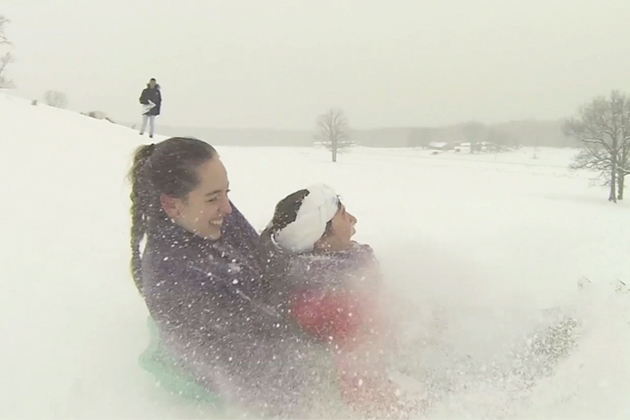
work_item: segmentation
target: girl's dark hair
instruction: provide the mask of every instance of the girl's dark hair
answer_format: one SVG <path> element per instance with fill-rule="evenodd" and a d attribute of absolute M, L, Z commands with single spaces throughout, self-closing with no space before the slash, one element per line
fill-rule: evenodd
<path fill-rule="evenodd" d="M 308 189 L 303 189 L 289 195 L 283 199 L 276 205 L 271 223 L 271 229 L 275 232 L 277 232 L 296 220 L 298 212 L 304 199 L 309 193 Z"/>
<path fill-rule="evenodd" d="M 129 174 L 129 179 L 131 183 L 131 269 L 133 278 L 138 290 L 142 295 L 142 277 L 140 244 L 144 237 L 155 231 L 156 227 L 168 219 L 161 206 L 160 198 L 162 194 L 175 198 L 185 198 L 199 183 L 197 168 L 217 155 L 216 150 L 209 144 L 200 140 L 192 138 L 174 137 L 155 144 L 141 146 L 135 151 L 133 164 Z"/>
<path fill-rule="evenodd" d="M 276 307 L 282 314 L 287 308 L 283 306 L 286 301 L 285 291 L 282 286 L 285 282 L 285 274 L 290 255 L 284 250 L 278 247 L 273 239 L 273 235 L 284 228 L 288 225 L 296 220 L 298 212 L 302 205 L 304 199 L 310 192 L 306 189 L 302 189 L 289 195 L 277 203 L 271 222 L 265 230 L 261 233 L 258 252 L 260 260 L 264 268 L 265 273 L 263 279 L 266 288 L 269 294 L 267 299 L 269 303 Z M 324 235 L 330 233 L 332 229 L 332 221 L 328 221 Z"/>
<path fill-rule="evenodd" d="M 310 192 L 306 189 L 302 189 L 291 194 L 284 198 L 276 205 L 273 217 L 269 229 L 274 232 L 280 231 L 288 225 L 296 220 L 298 212 L 304 199 Z M 324 234 L 330 233 L 332 229 L 332 221 L 328 221 L 326 227 Z M 341 208 L 341 201 L 339 201 L 339 208 Z"/>
<path fill-rule="evenodd" d="M 268 227 L 262 232 L 261 236 L 264 242 L 271 242 L 272 235 L 286 227 L 288 225 L 296 220 L 298 211 L 300 209 L 304 199 L 310 192 L 306 189 L 302 189 L 287 196 L 278 203 L 275 208 L 272 220 Z M 324 234 L 325 235 L 331 232 L 332 228 L 332 221 L 328 221 L 326 227 Z M 341 207 L 341 202 L 339 202 L 339 206 Z"/>
<path fill-rule="evenodd" d="M 276 246 L 273 237 L 274 234 L 296 220 L 298 211 L 301 206 L 304 199 L 309 193 L 307 189 L 302 189 L 287 196 L 278 203 L 275 208 L 271 223 L 267 227 L 260 235 L 259 246 L 259 256 L 267 274 L 266 278 L 278 276 L 283 270 L 285 261 L 285 254 L 282 249 Z"/>

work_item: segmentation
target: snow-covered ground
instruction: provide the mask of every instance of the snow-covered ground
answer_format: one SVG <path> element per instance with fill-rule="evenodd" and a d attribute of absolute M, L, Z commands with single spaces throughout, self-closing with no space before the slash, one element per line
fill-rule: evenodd
<path fill-rule="evenodd" d="M 218 149 L 229 171 L 233 200 L 258 229 L 267 223 L 277 199 L 314 181 L 333 184 L 359 221 L 357 240 L 370 243 L 378 253 L 389 286 L 417 310 L 405 314 L 411 326 L 420 331 L 433 329 L 432 313 L 440 313 L 441 344 L 416 345 L 407 356 L 420 366 L 430 364 L 441 378 L 459 384 L 452 392 L 443 395 L 426 417 L 436 418 L 630 418 L 630 328 L 629 296 L 614 292 L 615 282 L 630 281 L 630 206 L 607 203 L 605 188 L 589 186 L 591 174 L 571 173 L 566 168 L 575 150 L 539 149 L 535 160 L 531 148 L 502 154 L 474 155 L 398 149 L 354 149 L 334 165 L 322 149 L 225 147 Z M 196 409 L 165 396 L 136 362 L 147 343 L 146 311 L 128 272 L 129 188 L 125 178 L 134 148 L 148 139 L 124 127 L 0 94 L 0 285 L 0 418 L 190 418 L 200 415 Z M 550 320 L 540 317 L 547 308 L 562 308 L 581 320 L 579 345 L 557 363 L 552 374 L 538 378 L 526 390 L 512 372 L 519 359 L 506 349 Z M 470 378 L 470 369 L 489 372 L 496 368 L 504 375 Z"/>

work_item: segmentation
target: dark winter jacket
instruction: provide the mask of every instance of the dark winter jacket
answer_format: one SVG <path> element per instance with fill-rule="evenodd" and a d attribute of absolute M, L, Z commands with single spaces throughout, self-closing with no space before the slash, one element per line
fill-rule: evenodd
<path fill-rule="evenodd" d="M 266 230 L 261 236 L 260 245 L 263 253 L 269 261 L 268 268 L 276 272 L 269 278 L 269 284 L 282 292 L 287 303 L 283 306 L 291 318 L 323 347 L 328 348 L 336 366 L 337 382 L 344 401 L 370 418 L 384 418 L 393 404 L 399 404 L 396 388 L 387 375 L 387 351 L 383 351 L 390 342 L 393 324 L 387 315 L 386 298 L 383 294 L 382 275 L 378 261 L 371 247 L 355 243 L 351 249 L 333 252 L 310 252 L 294 255 L 286 254 L 275 245 Z"/>
<path fill-rule="evenodd" d="M 151 116 L 155 116 L 160 115 L 161 104 L 162 100 L 160 86 L 156 84 L 154 88 L 151 88 L 149 84 L 147 84 L 147 87 L 143 90 L 139 99 L 140 103 L 144 105 L 148 105 L 151 100 L 155 105 L 145 114 Z"/>
<path fill-rule="evenodd" d="M 304 330 L 321 341 L 342 345 L 350 343 L 360 344 L 358 337 L 364 329 L 369 329 L 368 322 L 375 317 L 375 301 L 381 281 L 381 274 L 378 262 L 371 247 L 355 243 L 351 249 L 334 252 L 311 252 L 294 255 L 285 254 L 270 242 L 264 232 L 260 243 L 269 262 L 266 277 L 277 298 L 276 307 L 282 312 L 286 312 Z"/>
<path fill-rule="evenodd" d="M 381 282 L 380 267 L 373 251 L 369 245 L 354 243 L 350 249 L 332 252 L 313 252 L 294 255 L 289 260 L 287 275 L 292 287 L 311 290 L 326 288 L 340 291 L 358 287 L 367 287 L 371 288 L 379 286 Z"/>
<path fill-rule="evenodd" d="M 174 224 L 164 227 L 159 235 L 155 234 L 148 240 L 142 263 L 144 296 L 151 315 L 156 323 L 165 346 L 172 355 L 204 385 L 227 400 L 260 410 L 274 410 L 271 414 L 305 416 L 300 410 L 311 387 L 326 381 L 326 371 L 315 369 L 321 353 L 301 339 L 299 332 L 292 330 L 280 315 L 264 303 L 266 291 L 261 280 L 263 270 L 255 252 L 258 234 L 235 207 L 232 214 L 225 219 L 223 237 L 217 241 L 205 240 Z"/>
<path fill-rule="evenodd" d="M 295 322 L 324 348 L 328 348 L 336 366 L 337 383 L 346 402 L 368 416 L 378 418 L 383 416 L 370 414 L 375 407 L 387 407 L 396 401 L 394 389 L 386 374 L 384 353 L 379 351 L 386 340 L 386 333 L 389 327 L 387 318 L 381 310 L 382 277 L 378 262 L 370 246 L 356 244 L 348 250 L 332 252 L 312 252 L 286 256 L 276 250 L 271 266 L 275 269 L 283 268 L 283 281 L 275 286 L 285 290 L 287 301 L 287 312 Z M 262 243 L 267 239 L 263 233 Z"/>

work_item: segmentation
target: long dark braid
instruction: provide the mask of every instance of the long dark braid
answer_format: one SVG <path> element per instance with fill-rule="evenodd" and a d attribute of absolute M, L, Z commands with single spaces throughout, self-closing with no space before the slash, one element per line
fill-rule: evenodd
<path fill-rule="evenodd" d="M 164 194 L 174 198 L 184 198 L 200 183 L 197 174 L 197 168 L 217 155 L 216 151 L 210 144 L 194 138 L 174 137 L 159 143 L 139 147 L 135 152 L 133 164 L 129 174 L 129 179 L 131 183 L 131 272 L 138 291 L 142 294 L 141 241 L 159 228 L 160 222 L 169 221 L 160 204 L 160 196 Z"/>
<path fill-rule="evenodd" d="M 151 188 L 147 183 L 151 181 L 144 175 L 144 167 L 155 149 L 155 144 L 141 146 L 136 150 L 133 165 L 129 175 L 132 188 L 130 196 L 131 203 L 131 270 L 133 279 L 140 293 L 142 294 L 142 280 L 141 259 L 140 244 L 147 232 L 148 228 L 148 215 L 146 211 L 145 200 L 148 195 L 146 190 Z"/>

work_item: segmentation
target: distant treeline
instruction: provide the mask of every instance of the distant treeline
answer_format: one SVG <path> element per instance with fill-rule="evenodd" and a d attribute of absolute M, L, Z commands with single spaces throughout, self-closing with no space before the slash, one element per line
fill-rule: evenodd
<path fill-rule="evenodd" d="M 362 146 L 373 147 L 426 147 L 435 142 L 455 143 L 468 142 L 499 142 L 505 145 L 513 145 L 551 147 L 578 147 L 576 141 L 563 133 L 563 121 L 519 121 L 490 125 L 486 125 L 476 122 L 471 122 L 442 127 L 426 127 L 363 129 L 350 130 L 351 140 Z M 157 133 L 169 136 L 192 136 L 200 138 L 217 145 L 262 146 L 294 146 L 298 147 L 311 146 L 315 140 L 315 130 L 246 129 L 158 126 Z"/>

